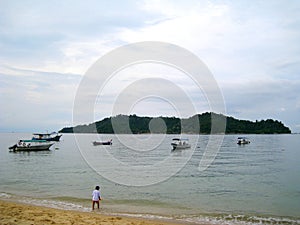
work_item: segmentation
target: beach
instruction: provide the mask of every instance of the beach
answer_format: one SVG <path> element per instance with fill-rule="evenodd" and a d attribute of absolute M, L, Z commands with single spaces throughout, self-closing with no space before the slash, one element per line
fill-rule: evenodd
<path fill-rule="evenodd" d="M 85 212 L 66 210 L 57 209 L 45 207 L 26 204 L 21 203 L 17 202 L 6 201 L 0 200 L 0 224 L 5 225 L 21 224 L 25 225 L 36 224 L 45 224 L 43 225 L 52 224 L 87 224 L 91 225 L 95 224 L 112 225 L 124 225 L 128 224 L 133 225 L 163 225 L 161 224 L 171 225 L 180 224 L 176 222 L 146 219 L 144 218 L 131 218 L 123 216 L 111 216 L 102 214 L 101 212 L 97 210 L 89 212 Z"/>

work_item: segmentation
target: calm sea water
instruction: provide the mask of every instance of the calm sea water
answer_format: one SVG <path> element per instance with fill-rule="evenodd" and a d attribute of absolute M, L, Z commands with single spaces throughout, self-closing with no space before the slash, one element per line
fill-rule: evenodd
<path fill-rule="evenodd" d="M 78 136 L 79 146 L 74 136 L 65 134 L 60 142 L 51 147 L 51 151 L 10 153 L 8 147 L 14 144 L 19 139 L 31 138 L 31 134 L 11 133 L 2 133 L 0 137 L 0 199 L 12 199 L 23 202 L 60 208 L 87 211 L 91 209 L 91 194 L 95 186 L 100 184 L 103 199 L 100 211 L 110 214 L 114 213 L 140 217 L 167 218 L 192 222 L 201 224 L 209 221 L 216 224 L 300 224 L 300 135 L 248 135 L 251 141 L 249 145 L 240 146 L 236 144 L 237 135 L 226 135 L 213 163 L 205 171 L 199 171 L 198 166 L 205 150 L 210 136 L 200 136 L 198 140 L 195 135 L 185 135 L 193 141 L 193 149 L 172 152 L 170 143 L 174 135 L 155 135 L 153 139 L 148 135 L 123 135 L 121 139 L 127 139 L 130 147 L 126 146 L 115 136 L 107 135 L 82 134 Z M 155 182 L 151 185 L 138 187 L 122 185 L 115 180 L 132 180 L 136 176 L 136 171 L 132 170 L 132 174 L 120 171 L 122 167 L 116 168 L 103 157 L 103 151 L 107 152 L 112 156 L 127 165 L 133 167 L 150 168 L 155 171 L 156 161 L 169 157 L 174 160 L 174 164 L 166 163 L 163 170 L 156 172 L 143 173 L 143 180 L 159 180 L 160 176 L 180 165 L 182 159 L 188 160 L 184 167 L 165 181 Z M 113 138 L 113 145 L 108 147 L 99 146 L 95 147 L 90 142 L 99 139 L 107 140 Z M 142 144 L 143 140 L 157 140 L 158 144 L 154 147 Z M 85 160 L 82 155 L 88 154 L 95 161 Z M 89 165 L 98 165 L 101 169 L 100 174 L 97 166 L 96 171 Z M 137 149 L 131 150 L 132 145 Z"/>

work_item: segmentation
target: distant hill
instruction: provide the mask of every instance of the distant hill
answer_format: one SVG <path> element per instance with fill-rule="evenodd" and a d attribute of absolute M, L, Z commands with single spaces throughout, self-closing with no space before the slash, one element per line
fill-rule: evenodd
<path fill-rule="evenodd" d="M 235 119 L 235 118 L 209 112 L 198 114 L 186 119 L 182 119 L 174 117 L 142 117 L 135 115 L 119 115 L 115 117 L 111 117 L 86 125 L 80 125 L 73 127 L 65 127 L 58 132 L 63 133 L 123 133 L 121 134 L 132 133 L 136 134 L 145 133 L 157 133 L 178 134 L 182 133 L 211 134 L 211 119 L 213 115 L 214 121 L 222 121 L 226 120 L 226 134 L 290 134 L 291 130 L 279 121 L 270 119 L 251 122 L 253 121 Z M 200 127 L 197 126 L 197 119 L 198 119 Z M 215 131 L 214 133 L 218 133 L 222 132 Z M 163 119 L 164 123 L 161 123 Z M 129 128 L 128 125 L 128 120 L 129 122 Z"/>

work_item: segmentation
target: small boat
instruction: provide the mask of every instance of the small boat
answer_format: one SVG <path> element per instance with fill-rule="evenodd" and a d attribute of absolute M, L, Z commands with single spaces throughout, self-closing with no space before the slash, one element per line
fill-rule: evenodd
<path fill-rule="evenodd" d="M 186 149 L 191 147 L 190 143 L 189 145 L 189 141 L 188 139 L 174 138 L 173 137 L 171 145 L 173 146 L 173 150 L 182 149 Z"/>
<path fill-rule="evenodd" d="M 48 134 L 50 133 L 34 133 L 33 136 L 32 140 L 39 140 L 54 141 L 59 141 L 62 135 L 63 134 L 59 134 L 56 132 L 51 132 L 53 133 Z"/>
<path fill-rule="evenodd" d="M 103 145 L 112 145 L 112 140 L 110 140 L 108 141 L 103 142 L 95 141 L 93 143 L 94 146 Z"/>
<path fill-rule="evenodd" d="M 238 137 L 237 142 L 237 144 L 241 145 L 244 144 L 249 144 L 250 142 L 250 141 L 248 138 L 244 137 Z"/>
<path fill-rule="evenodd" d="M 18 143 L 8 148 L 13 151 L 38 151 L 49 150 L 49 149 L 54 143 L 49 142 L 44 140 L 19 140 Z"/>

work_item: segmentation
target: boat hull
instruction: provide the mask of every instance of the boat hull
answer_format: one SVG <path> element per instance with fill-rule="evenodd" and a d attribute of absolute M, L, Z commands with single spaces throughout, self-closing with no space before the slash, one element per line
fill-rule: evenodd
<path fill-rule="evenodd" d="M 179 150 L 191 148 L 191 145 L 189 144 L 184 145 L 170 144 L 173 146 L 173 150 Z"/>
<path fill-rule="evenodd" d="M 50 144 L 34 145 L 30 146 L 32 145 L 27 146 L 29 145 L 24 146 L 16 145 L 15 145 L 9 148 L 10 150 L 15 151 L 43 151 L 51 149 L 49 148 L 54 144 L 52 143 L 48 143 Z"/>
<path fill-rule="evenodd" d="M 249 144 L 251 142 L 249 141 L 238 141 L 237 143 L 238 145 Z"/>
<path fill-rule="evenodd" d="M 100 142 L 94 141 L 93 144 L 94 146 L 103 145 L 112 145 L 112 142 L 110 141 L 104 142 Z"/>

